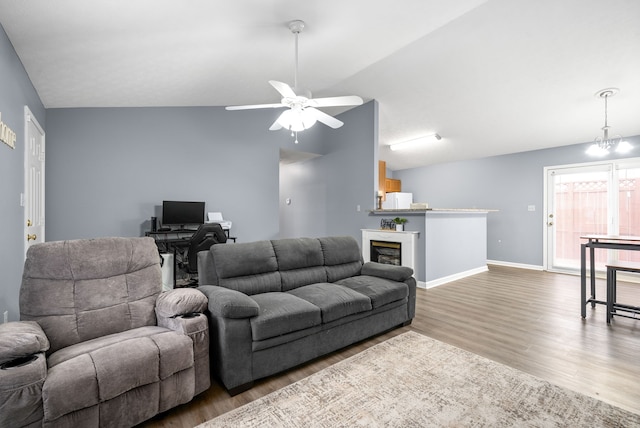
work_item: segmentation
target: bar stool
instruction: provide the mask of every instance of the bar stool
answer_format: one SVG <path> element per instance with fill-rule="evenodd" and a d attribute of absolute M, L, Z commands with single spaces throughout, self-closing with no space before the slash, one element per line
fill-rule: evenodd
<path fill-rule="evenodd" d="M 617 303 L 617 272 L 622 271 L 627 272 L 640 273 L 640 263 L 636 262 L 620 261 L 610 262 L 606 264 L 607 272 L 607 281 L 606 279 L 607 288 L 606 295 L 607 293 L 606 302 L 607 314 L 606 318 L 608 325 L 614 315 L 617 315 L 632 318 L 637 318 L 634 316 L 630 316 L 619 314 L 618 315 L 617 310 L 628 312 L 635 314 L 640 314 L 640 307 Z"/>

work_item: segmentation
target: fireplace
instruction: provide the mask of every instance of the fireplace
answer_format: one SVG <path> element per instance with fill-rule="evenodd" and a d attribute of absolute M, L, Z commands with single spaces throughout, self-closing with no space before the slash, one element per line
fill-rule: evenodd
<path fill-rule="evenodd" d="M 417 268 L 416 258 L 417 254 L 417 241 L 419 234 L 417 231 L 395 231 L 376 229 L 362 229 L 362 252 L 363 260 L 395 265 L 410 267 L 415 271 Z"/>
<path fill-rule="evenodd" d="M 399 266 L 402 264 L 402 243 L 398 242 L 393 242 L 374 240 L 370 240 L 370 259 L 375 262 Z"/>

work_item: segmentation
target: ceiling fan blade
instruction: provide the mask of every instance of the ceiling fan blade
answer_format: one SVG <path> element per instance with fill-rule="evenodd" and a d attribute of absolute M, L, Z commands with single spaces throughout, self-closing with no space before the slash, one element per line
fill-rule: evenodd
<path fill-rule="evenodd" d="M 277 108 L 286 107 L 286 106 L 280 103 L 273 103 L 271 104 L 264 104 L 248 105 L 232 106 L 228 106 L 227 105 L 226 110 L 243 110 L 254 109 L 273 108 Z"/>
<path fill-rule="evenodd" d="M 318 121 L 323 123 L 328 126 L 335 129 L 340 127 L 345 123 L 323 112 L 312 107 L 307 107 L 304 111 L 310 112 Z"/>
<path fill-rule="evenodd" d="M 312 99 L 307 102 L 308 106 L 320 107 L 343 106 L 351 106 L 362 105 L 363 101 L 361 97 L 357 96 L 341 96 L 337 97 L 331 97 Z"/>
<path fill-rule="evenodd" d="M 268 82 L 285 98 L 294 98 L 297 96 L 296 95 L 292 88 L 287 84 L 282 82 L 271 80 Z"/>
<path fill-rule="evenodd" d="M 280 119 L 282 116 L 286 111 L 281 114 L 278 117 L 274 123 L 270 126 L 269 130 L 272 131 L 279 130 L 283 128 L 283 127 L 280 122 Z"/>

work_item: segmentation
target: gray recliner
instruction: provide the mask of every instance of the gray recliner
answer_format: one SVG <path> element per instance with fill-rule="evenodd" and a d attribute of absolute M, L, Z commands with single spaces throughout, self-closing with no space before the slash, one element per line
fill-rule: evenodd
<path fill-rule="evenodd" d="M 0 325 L 0 427 L 46 426 L 79 427 L 133 426 L 175 406 L 187 402 L 210 386 L 209 367 L 209 335 L 206 317 L 200 313 L 206 309 L 208 299 L 197 290 L 185 288 L 163 292 L 159 255 L 153 238 L 100 238 L 98 239 L 51 242 L 34 245 L 28 250 L 20 293 L 20 321 Z"/>

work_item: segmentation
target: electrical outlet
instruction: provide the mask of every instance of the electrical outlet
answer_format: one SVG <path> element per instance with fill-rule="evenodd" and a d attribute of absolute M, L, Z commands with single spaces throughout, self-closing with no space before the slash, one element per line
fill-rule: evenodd
<path fill-rule="evenodd" d="M 6 311 L 4 311 L 3 318 L 3 320 L 4 318 L 3 323 L 7 323 L 8 321 L 8 317 L 9 313 L 7 309 Z"/>

